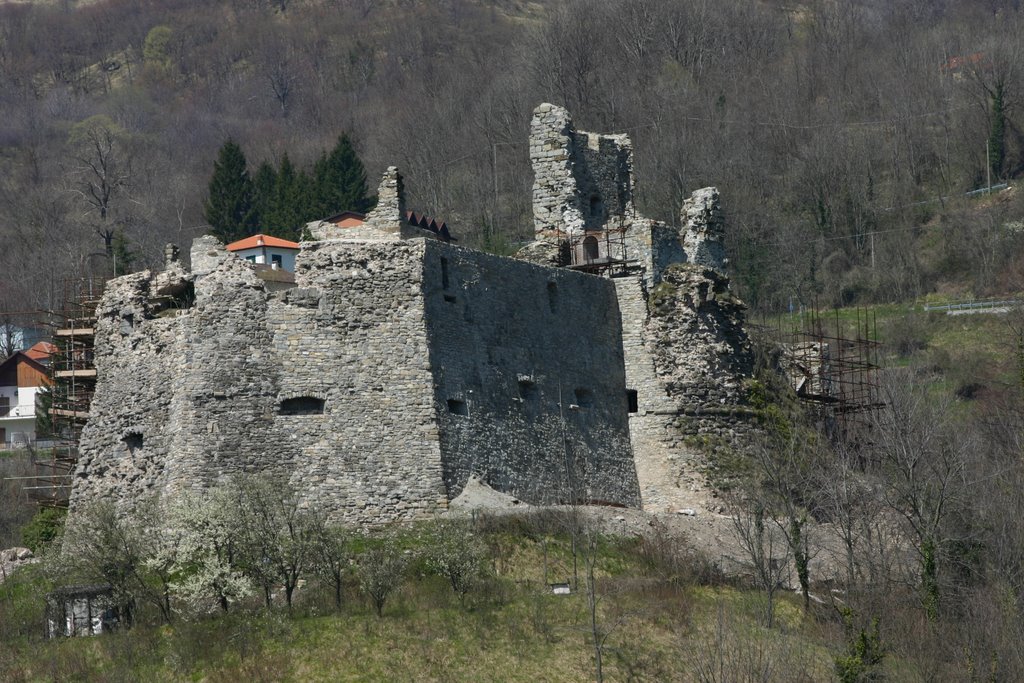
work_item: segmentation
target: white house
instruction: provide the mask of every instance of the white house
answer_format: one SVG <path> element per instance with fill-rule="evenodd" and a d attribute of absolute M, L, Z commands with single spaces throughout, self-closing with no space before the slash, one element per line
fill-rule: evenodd
<path fill-rule="evenodd" d="M 227 245 L 226 249 L 240 257 L 255 264 L 266 265 L 294 273 L 295 265 L 295 258 L 299 250 L 298 243 L 267 235 L 257 234 L 232 243 Z"/>
<path fill-rule="evenodd" d="M 36 397 L 39 389 L 47 383 L 47 372 L 45 366 L 24 352 L 18 351 L 0 364 L 0 450 L 27 445 L 35 441 L 36 409 Z"/>

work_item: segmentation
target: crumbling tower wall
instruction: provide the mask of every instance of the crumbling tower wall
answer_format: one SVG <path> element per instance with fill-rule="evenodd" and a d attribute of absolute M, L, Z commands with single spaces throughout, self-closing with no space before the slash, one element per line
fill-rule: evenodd
<path fill-rule="evenodd" d="M 610 273 L 616 288 L 622 329 L 627 388 L 631 395 L 630 433 L 644 507 L 658 510 L 697 506 L 695 493 L 707 489 L 702 471 L 709 465 L 706 453 L 698 444 L 716 443 L 739 448 L 749 439 L 753 413 L 746 405 L 746 381 L 753 373 L 753 357 L 744 328 L 744 306 L 730 293 L 723 245 L 724 223 L 716 188 L 699 189 L 683 204 L 679 228 L 638 215 L 633 205 L 632 146 L 626 135 L 605 135 L 576 131 L 566 109 L 543 103 L 533 113 L 530 147 L 535 174 L 534 195 L 535 241 L 520 253 L 525 258 L 554 264 L 563 236 L 613 227 L 624 234 L 619 257 L 626 267 Z"/>
<path fill-rule="evenodd" d="M 530 139 L 530 155 L 535 175 L 533 197 L 535 232 L 542 235 L 554 230 L 570 234 L 602 229 L 612 220 L 631 220 L 634 216 L 632 174 L 632 144 L 626 135 L 602 135 L 575 130 L 567 109 L 549 104 L 541 104 L 535 111 L 531 122 Z"/>

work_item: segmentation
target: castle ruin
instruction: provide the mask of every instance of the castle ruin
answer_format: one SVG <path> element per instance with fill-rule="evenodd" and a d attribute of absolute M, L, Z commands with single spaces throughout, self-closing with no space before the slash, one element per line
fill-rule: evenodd
<path fill-rule="evenodd" d="M 339 521 L 366 523 L 420 518 L 444 511 L 473 474 L 494 489 L 535 504 L 578 502 L 664 509 L 686 503 L 687 487 L 701 478 L 696 437 L 738 444 L 750 429 L 752 411 L 745 407 L 745 382 L 752 372 L 752 356 L 743 326 L 743 306 L 728 292 L 717 190 L 699 190 L 684 204 L 680 228 L 641 217 L 633 205 L 632 146 L 627 136 L 577 132 L 566 110 L 546 103 L 536 109 L 531 127 L 536 239 L 515 260 L 454 246 L 407 222 L 400 173 L 392 167 L 383 175 L 377 207 L 358 228 L 313 223 L 296 259 L 295 286 L 269 289 L 254 269 L 208 236 L 194 241 L 189 271 L 169 252 L 164 271 L 133 273 L 111 282 L 96 315 L 96 394 L 82 439 L 71 507 L 110 497 L 129 507 L 145 497 L 205 489 L 235 473 L 272 472 L 290 481 L 307 502 Z"/>

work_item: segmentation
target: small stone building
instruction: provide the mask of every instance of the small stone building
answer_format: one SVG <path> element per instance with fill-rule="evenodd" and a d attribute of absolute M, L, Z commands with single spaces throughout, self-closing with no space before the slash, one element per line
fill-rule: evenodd
<path fill-rule="evenodd" d="M 119 624 L 119 612 L 114 603 L 112 589 L 109 584 L 65 586 L 52 592 L 46 596 L 46 629 L 48 638 L 89 636 L 96 635 L 113 630 Z"/>

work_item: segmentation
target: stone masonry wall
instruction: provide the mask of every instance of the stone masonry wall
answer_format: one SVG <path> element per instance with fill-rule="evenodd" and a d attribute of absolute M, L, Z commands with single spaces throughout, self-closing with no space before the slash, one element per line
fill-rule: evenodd
<path fill-rule="evenodd" d="M 535 108 L 530 131 L 530 154 L 535 176 L 533 191 L 535 231 L 540 234 L 556 229 L 571 234 L 600 229 L 613 217 L 629 219 L 634 215 L 632 176 L 632 145 L 626 135 L 599 135 L 575 130 L 570 115 L 564 108 L 544 103 Z"/>
<path fill-rule="evenodd" d="M 143 307 L 145 276 L 122 277 L 105 299 L 97 336 L 99 380 L 91 419 L 85 432 L 72 501 L 74 507 L 111 495 L 129 508 L 142 496 L 206 488 L 237 472 L 273 472 L 288 478 L 307 502 L 328 512 L 334 519 L 362 523 L 421 517 L 447 507 L 421 296 L 424 243 L 351 244 L 326 242 L 305 244 L 297 262 L 297 288 L 269 296 L 248 265 L 201 240 L 192 262 L 198 265 L 195 306 L 170 319 L 154 319 L 138 313 Z M 322 414 L 284 414 L 285 401 L 296 398 L 322 400 Z M 133 454 L 122 441 L 127 432 L 139 434 L 127 442 L 140 445 Z M 133 315 L 133 328 L 125 324 L 125 315 Z"/>
<path fill-rule="evenodd" d="M 726 257 L 724 245 L 724 218 L 721 211 L 719 194 L 717 188 L 709 187 L 694 191 L 684 203 L 680 212 L 680 221 L 683 227 L 683 245 L 687 262 L 701 265 L 719 272 L 724 272 L 728 261 Z"/>
<path fill-rule="evenodd" d="M 577 132 L 566 110 L 546 103 L 536 109 L 531 124 L 530 151 L 535 174 L 534 203 L 536 241 L 520 251 L 522 259 L 555 265 L 561 236 L 608 225 L 611 218 L 624 230 L 625 266 L 612 271 L 621 317 L 627 388 L 636 392 L 637 409 L 629 418 L 630 433 L 644 508 L 657 509 L 688 507 L 695 499 L 690 493 L 706 488 L 702 473 L 708 462 L 705 445 L 710 442 L 741 449 L 751 433 L 753 413 L 746 405 L 745 382 L 752 374 L 753 363 L 743 324 L 743 305 L 729 295 L 724 248 L 724 223 L 716 188 L 697 189 L 683 204 L 679 228 L 638 215 L 632 206 L 632 146 L 627 136 Z M 592 207 L 600 207 L 601 214 L 595 218 Z"/>
<path fill-rule="evenodd" d="M 169 278 L 142 272 L 113 281 L 101 306 L 97 334 L 99 380 L 72 495 L 74 509 L 109 496 L 129 509 L 145 497 L 205 489 L 236 473 L 271 472 L 290 480 L 308 505 L 324 510 L 336 521 L 375 523 L 427 516 L 444 509 L 474 472 L 495 488 L 529 501 L 594 500 L 637 506 L 641 502 L 629 443 L 621 336 L 613 286 L 606 280 L 579 273 L 548 269 L 427 240 L 360 242 L 333 240 L 303 243 L 297 260 L 295 288 L 269 294 L 251 268 L 209 237 L 194 243 L 191 273 L 173 275 L 193 281 L 196 301 L 190 309 L 158 311 L 152 284 Z"/>
<path fill-rule="evenodd" d="M 494 488 L 533 503 L 578 500 L 640 506 L 639 492 L 629 439 L 621 331 L 614 287 L 608 280 L 572 271 L 551 269 L 431 241 L 426 248 L 424 296 L 448 494 L 457 494 L 473 472 Z"/>

